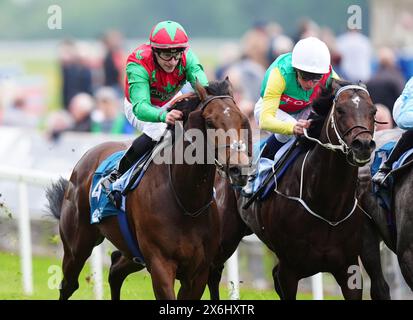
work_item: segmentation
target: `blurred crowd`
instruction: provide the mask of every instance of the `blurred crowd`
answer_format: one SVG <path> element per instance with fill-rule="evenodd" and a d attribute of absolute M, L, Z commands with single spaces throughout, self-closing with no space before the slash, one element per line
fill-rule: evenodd
<path fill-rule="evenodd" d="M 400 32 L 396 40 L 387 47 L 374 48 L 369 38 L 357 30 L 350 30 L 337 36 L 330 28 L 320 26 L 310 19 L 304 18 L 300 21 L 295 36 L 290 37 L 284 33 L 282 27 L 276 23 L 261 23 L 254 26 L 243 35 L 238 51 L 235 46 L 229 46 L 224 47 L 220 56 L 220 63 L 215 72 L 215 78 L 222 79 L 228 76 L 233 84 L 237 103 L 249 117 L 252 126 L 256 127 L 253 115 L 254 106 L 259 97 L 261 84 L 266 70 L 269 66 L 279 55 L 292 51 L 295 43 L 301 39 L 310 36 L 318 37 L 326 43 L 331 53 L 331 64 L 338 75 L 343 79 L 355 82 L 361 81 L 366 85 L 378 110 L 377 120 L 386 124 L 378 124 L 376 130 L 393 128 L 394 124 L 391 113 L 394 103 L 401 93 L 407 80 L 413 75 L 413 55 L 409 61 L 403 53 L 413 48 L 413 16 L 407 14 L 401 19 Z"/>
<path fill-rule="evenodd" d="M 228 76 L 233 85 L 234 97 L 239 107 L 249 116 L 252 125 L 255 129 L 257 124 L 253 120 L 253 111 L 255 103 L 259 99 L 261 85 L 266 69 L 281 54 L 291 51 L 298 40 L 310 36 L 316 36 L 325 42 L 330 49 L 333 68 L 340 77 L 352 81 L 361 81 L 366 84 L 371 96 L 379 111 L 377 117 L 379 121 L 388 123 L 378 125 L 377 130 L 390 128 L 394 125 L 391 114 L 394 102 L 400 94 L 406 81 L 413 75 L 413 56 L 409 61 L 401 54 L 409 46 L 413 49 L 413 16 L 408 15 L 401 19 L 400 31 L 392 44 L 387 47 L 374 48 L 369 38 L 357 30 L 350 30 L 337 36 L 330 28 L 320 26 L 310 19 L 303 18 L 297 26 L 297 30 L 295 36 L 289 36 L 284 33 L 282 26 L 274 22 L 254 24 L 242 37 L 239 42 L 229 42 L 217 49 L 217 63 L 213 68 L 204 65 L 210 80 L 223 79 Z M 68 131 L 99 132 L 117 134 L 128 134 L 136 132 L 125 118 L 123 110 L 125 66 L 126 58 L 131 48 L 127 48 L 122 34 L 115 30 L 109 30 L 100 38 L 100 54 L 94 54 L 89 46 L 83 42 L 69 39 L 62 41 L 57 50 L 60 80 L 60 107 L 52 111 L 41 108 L 30 108 L 25 97 L 27 92 L 17 90 L 0 108 L 0 124 L 5 125 L 36 127 L 42 127 L 51 139 L 58 139 L 61 133 Z M 11 92 L 4 86 L 0 90 L 0 95 L 5 96 Z M 202 62 L 202 53 L 196 51 Z"/>

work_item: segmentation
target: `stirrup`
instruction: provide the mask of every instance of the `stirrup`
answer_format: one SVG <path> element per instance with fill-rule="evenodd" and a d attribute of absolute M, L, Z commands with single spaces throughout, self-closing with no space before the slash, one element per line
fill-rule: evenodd
<path fill-rule="evenodd" d="M 241 190 L 241 195 L 247 198 L 249 198 L 252 196 L 254 189 L 254 185 L 256 177 L 256 174 L 252 174 L 248 179 L 247 183 Z"/>
<path fill-rule="evenodd" d="M 372 178 L 372 182 L 376 184 L 381 186 L 385 186 L 386 184 L 386 180 L 391 170 L 392 169 L 386 168 L 380 168 L 377 172 Z"/>

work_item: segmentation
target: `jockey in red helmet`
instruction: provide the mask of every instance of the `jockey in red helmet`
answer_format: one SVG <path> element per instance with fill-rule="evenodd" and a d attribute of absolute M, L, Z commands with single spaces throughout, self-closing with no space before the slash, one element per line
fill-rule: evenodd
<path fill-rule="evenodd" d="M 198 59 L 189 46 L 187 33 L 179 23 L 172 21 L 162 21 L 155 25 L 150 32 L 149 42 L 139 46 L 128 56 L 126 68 L 125 89 L 125 113 L 129 122 L 142 133 L 132 144 L 120 161 L 118 168 L 111 173 L 108 178 L 103 180 L 102 185 L 109 191 L 109 185 L 123 174 L 141 157 L 156 144 L 161 137 L 167 125 L 174 125 L 176 120 L 181 120 L 182 112 L 178 110 L 167 111 L 170 101 L 176 96 L 181 94 L 181 90 L 187 82 L 194 88 L 197 79 L 203 87 L 208 85 L 208 80 Z"/>

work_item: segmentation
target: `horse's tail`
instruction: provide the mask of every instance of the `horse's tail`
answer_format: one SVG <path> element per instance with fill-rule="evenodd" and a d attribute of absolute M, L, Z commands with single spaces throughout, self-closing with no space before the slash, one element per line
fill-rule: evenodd
<path fill-rule="evenodd" d="M 60 219 L 61 209 L 65 192 L 69 183 L 69 181 L 63 178 L 60 178 L 57 182 L 52 184 L 51 186 L 46 189 L 46 197 L 49 203 L 48 208 L 49 210 L 53 215 L 56 219 Z"/>

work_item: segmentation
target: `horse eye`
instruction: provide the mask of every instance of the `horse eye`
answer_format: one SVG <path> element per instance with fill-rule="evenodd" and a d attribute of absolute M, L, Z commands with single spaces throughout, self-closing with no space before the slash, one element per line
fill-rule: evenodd
<path fill-rule="evenodd" d="M 212 120 L 208 119 L 206 119 L 206 126 L 209 128 L 214 128 L 214 124 Z"/>
<path fill-rule="evenodd" d="M 339 115 L 344 115 L 345 114 L 345 110 L 343 108 L 339 107 L 336 109 Z"/>

